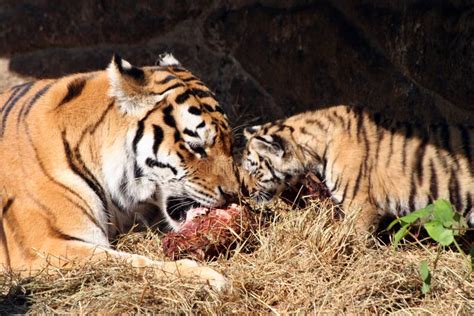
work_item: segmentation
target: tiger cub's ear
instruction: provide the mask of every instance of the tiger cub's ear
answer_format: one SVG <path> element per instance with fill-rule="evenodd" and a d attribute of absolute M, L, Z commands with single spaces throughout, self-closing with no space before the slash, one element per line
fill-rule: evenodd
<path fill-rule="evenodd" d="M 248 140 L 252 137 L 257 134 L 257 132 L 261 129 L 261 125 L 256 125 L 254 126 L 246 127 L 243 132 L 244 137 Z"/>
<path fill-rule="evenodd" d="M 164 97 L 147 93 L 146 88 L 148 81 L 148 73 L 141 68 L 134 66 L 116 54 L 115 54 L 107 69 L 107 72 L 110 86 L 109 91 L 109 96 L 116 99 L 117 104 L 124 113 L 134 115 L 138 115 L 144 111 L 152 107 Z"/>
<path fill-rule="evenodd" d="M 256 151 L 260 153 L 274 156 L 279 158 L 283 157 L 285 152 L 282 142 L 280 138 L 275 138 L 267 135 L 262 136 L 257 136 L 253 138 L 251 142 L 253 147 Z"/>

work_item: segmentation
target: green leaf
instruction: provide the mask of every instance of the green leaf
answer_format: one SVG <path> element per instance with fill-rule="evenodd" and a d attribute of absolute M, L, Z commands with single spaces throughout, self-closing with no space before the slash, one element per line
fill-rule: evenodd
<path fill-rule="evenodd" d="M 452 223 L 453 223 L 454 215 L 455 214 L 451 204 L 447 201 L 443 199 L 439 199 L 434 202 L 434 209 L 433 214 L 435 219 L 441 222 L 444 226 L 449 227 L 451 227 Z"/>
<path fill-rule="evenodd" d="M 425 260 L 423 260 L 420 265 L 419 268 L 420 275 L 422 280 L 425 281 L 430 277 L 430 273 L 427 261 Z"/>
<path fill-rule="evenodd" d="M 439 243 L 444 246 L 447 246 L 454 242 L 454 234 L 452 229 L 448 229 L 444 227 L 442 223 L 438 221 L 431 221 L 429 222 L 424 224 L 424 226 L 430 237 Z"/>
<path fill-rule="evenodd" d="M 431 204 L 426 207 L 415 211 L 407 215 L 400 218 L 400 221 L 406 224 L 411 224 L 415 222 L 416 220 L 429 217 L 433 212 L 434 210 L 433 204 L 432 206 Z"/>
<path fill-rule="evenodd" d="M 426 283 L 424 283 L 422 284 L 422 288 L 421 290 L 423 294 L 427 294 L 430 290 L 430 285 Z"/>
<path fill-rule="evenodd" d="M 395 233 L 394 238 L 393 248 L 396 249 L 397 246 L 401 239 L 403 239 L 408 233 L 409 229 L 409 225 L 407 224 L 405 225 L 404 225 Z"/>
<path fill-rule="evenodd" d="M 430 291 L 431 283 L 431 274 L 429 270 L 428 264 L 426 260 L 423 260 L 420 265 L 419 268 L 420 277 L 421 277 L 423 284 L 421 289 L 423 294 L 425 294 L 429 292 Z"/>

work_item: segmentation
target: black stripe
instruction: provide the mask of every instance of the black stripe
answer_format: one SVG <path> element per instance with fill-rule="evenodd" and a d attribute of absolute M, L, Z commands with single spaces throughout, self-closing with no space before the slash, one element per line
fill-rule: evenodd
<path fill-rule="evenodd" d="M 9 198 L 5 204 L 4 206 L 3 204 L 3 208 L 4 209 L 0 210 L 1 211 L 1 215 L 4 216 L 5 216 L 12 205 L 15 199 L 13 198 Z"/>
<path fill-rule="evenodd" d="M 135 178 L 139 178 L 143 176 L 143 173 L 141 169 L 138 165 L 136 161 L 134 161 L 134 176 Z"/>
<path fill-rule="evenodd" d="M 196 77 L 192 76 L 187 78 L 181 79 L 183 82 L 189 82 L 193 81 L 198 80 Z M 197 83 L 203 84 L 202 82 L 198 81 Z"/>
<path fill-rule="evenodd" d="M 466 202 L 466 206 L 465 210 L 464 215 L 467 215 L 471 210 L 473 206 L 472 201 L 472 197 L 470 192 L 467 193 Z"/>
<path fill-rule="evenodd" d="M 134 153 L 138 152 L 137 151 L 137 146 L 139 141 L 140 141 L 144 134 L 144 123 L 142 120 L 138 122 L 138 127 L 136 133 L 132 142 L 132 148 Z"/>
<path fill-rule="evenodd" d="M 202 121 L 201 123 L 196 126 L 196 129 L 204 128 L 206 125 L 205 121 Z"/>
<path fill-rule="evenodd" d="M 393 154 L 393 147 L 394 135 L 395 131 L 394 128 L 391 128 L 390 133 L 390 134 L 389 153 L 387 159 L 386 163 L 386 167 L 388 168 L 390 164 L 391 158 Z"/>
<path fill-rule="evenodd" d="M 438 183 L 436 171 L 434 167 L 434 165 L 433 160 L 430 160 L 430 170 L 431 174 L 430 181 L 430 199 L 434 200 L 438 198 L 439 193 L 438 192 Z"/>
<path fill-rule="evenodd" d="M 343 126 L 344 128 L 345 124 L 346 126 L 344 118 L 341 116 L 336 112 L 332 114 L 339 120 L 339 121 L 342 127 Z"/>
<path fill-rule="evenodd" d="M 143 136 L 144 134 L 144 130 L 145 126 L 144 124 L 145 122 L 151 114 L 161 108 L 157 107 L 155 107 L 146 113 L 146 115 L 137 123 L 138 129 L 137 127 L 137 131 L 132 142 L 132 148 L 134 153 L 136 153 L 137 145 L 140 140 Z"/>
<path fill-rule="evenodd" d="M 215 110 L 223 115 L 225 114 L 224 110 L 218 105 L 216 105 Z"/>
<path fill-rule="evenodd" d="M 209 113 L 215 112 L 215 109 L 210 105 L 206 103 L 201 103 L 201 104 L 207 112 L 211 112 Z"/>
<path fill-rule="evenodd" d="M 319 121 L 320 120 L 314 119 L 307 119 L 306 122 L 307 125 L 310 125 L 315 124 L 319 129 L 324 130 L 325 130 L 325 128 L 324 124 Z"/>
<path fill-rule="evenodd" d="M 81 210 L 86 217 L 97 227 L 101 230 L 104 235 L 107 236 L 107 233 L 94 216 L 88 212 L 85 208 L 68 197 L 66 196 L 64 196 L 68 201 Z"/>
<path fill-rule="evenodd" d="M 377 165 L 379 156 L 381 144 L 383 140 L 385 133 L 384 129 L 377 125 L 376 128 L 377 138 L 377 142 L 375 156 L 375 162 Z"/>
<path fill-rule="evenodd" d="M 180 66 L 167 66 L 171 69 L 170 70 L 176 73 L 188 73 L 188 71 Z"/>
<path fill-rule="evenodd" d="M 466 157 L 469 163 L 470 168 L 472 169 L 473 159 L 472 161 L 471 141 L 469 131 L 465 126 L 457 126 L 460 131 L 462 146 Z"/>
<path fill-rule="evenodd" d="M 191 88 L 191 92 L 193 95 L 198 97 L 201 98 L 211 97 L 211 93 L 208 91 L 207 91 L 200 89 L 193 88 L 192 90 Z"/>
<path fill-rule="evenodd" d="M 454 206 L 457 212 L 462 210 L 462 202 L 460 196 L 460 188 L 458 179 L 454 170 L 452 170 L 451 173 L 449 181 L 449 197 L 450 201 Z"/>
<path fill-rule="evenodd" d="M 86 78 L 77 78 L 72 81 L 68 83 L 67 89 L 68 89 L 66 94 L 57 106 L 58 107 L 59 107 L 71 101 L 79 96 L 82 92 L 85 86 L 86 82 Z"/>
<path fill-rule="evenodd" d="M 424 168 L 423 167 L 423 160 L 426 152 L 426 148 L 428 140 L 428 138 L 425 134 L 422 139 L 417 150 L 416 155 L 414 158 L 414 164 L 412 172 L 416 172 L 418 179 L 418 183 L 421 185 L 423 181 Z"/>
<path fill-rule="evenodd" d="M 82 160 L 81 161 L 80 154 L 77 147 L 74 151 L 74 153 L 71 149 L 71 147 L 65 136 L 65 130 L 61 134 L 65 153 L 68 164 L 72 171 L 82 179 L 94 192 L 98 196 L 101 201 L 105 210 L 107 207 L 107 201 L 105 195 L 104 190 L 95 178 L 87 168 Z M 78 164 L 83 167 L 84 171 L 79 168 Z"/>
<path fill-rule="evenodd" d="M 30 83 L 25 84 L 18 93 L 11 99 L 10 98 L 10 102 L 5 104 L 5 105 L 2 109 L 3 114 L 2 119 L 2 123 L 0 131 L 0 137 L 2 137 L 4 133 L 6 125 L 6 122 L 10 113 L 14 106 L 20 98 L 22 98 L 31 88 L 34 84 L 34 82 L 30 82 Z"/>
<path fill-rule="evenodd" d="M 164 137 L 163 129 L 160 126 L 153 124 L 154 134 L 154 140 L 153 149 L 153 153 L 157 154 L 160 145 L 163 141 Z"/>
<path fill-rule="evenodd" d="M 327 144 L 325 148 L 321 157 L 323 163 L 323 167 L 322 174 L 324 178 L 326 175 L 326 171 L 328 160 L 326 157 L 327 151 L 329 146 L 328 145 L 330 144 Z"/>
<path fill-rule="evenodd" d="M 342 203 L 341 204 L 344 202 L 347 192 L 347 188 L 348 190 L 349 183 L 346 183 L 346 185 L 344 187 L 341 199 L 342 200 L 338 203 Z"/>
<path fill-rule="evenodd" d="M 14 201 L 14 198 L 9 198 L 6 203 L 1 209 L 0 207 L 0 220 L 1 218 L 0 227 L 0 237 L 2 241 L 3 245 L 4 250 L 5 248 L 4 256 L 6 260 L 7 266 L 8 268 L 11 267 L 10 252 L 9 253 L 8 242 L 7 237 L 5 232 L 4 225 L 3 221 L 5 217 L 4 217 L 7 213 Z"/>
<path fill-rule="evenodd" d="M 184 157 L 183 156 L 180 152 L 176 152 L 177 155 L 180 160 L 181 164 L 184 160 Z"/>
<path fill-rule="evenodd" d="M 414 211 L 415 209 L 415 200 L 417 193 L 417 187 L 415 181 L 415 177 L 416 176 L 412 175 L 410 183 L 410 190 L 409 201 L 409 205 L 410 211 Z"/>
<path fill-rule="evenodd" d="M 50 83 L 38 91 L 36 93 L 30 100 L 27 104 L 23 106 L 17 118 L 17 122 L 19 125 L 20 120 L 27 117 L 32 107 L 38 100 L 40 98 L 47 92 L 52 85 L 52 83 Z"/>
<path fill-rule="evenodd" d="M 147 158 L 145 162 L 149 167 L 167 168 L 171 170 L 175 176 L 176 174 L 177 176 L 177 169 L 174 167 L 166 163 L 163 163 L 151 158 Z"/>
<path fill-rule="evenodd" d="M 342 176 L 341 176 L 337 177 L 337 178 L 333 188 L 330 189 L 331 193 L 335 190 L 338 190 L 340 183 L 342 179 Z"/>
<path fill-rule="evenodd" d="M 92 209 L 85 199 L 76 192 L 71 189 L 55 179 L 49 174 L 40 157 L 37 149 L 33 142 L 28 128 L 25 128 L 25 132 L 29 142 L 32 147 L 35 154 L 35 157 L 41 170 L 48 180 L 57 185 L 74 196 L 87 206 L 87 208 L 92 212 Z"/>
<path fill-rule="evenodd" d="M 172 117 L 173 107 L 170 105 L 163 109 L 164 119 L 163 117 L 165 124 L 173 128 L 176 128 L 176 122 L 173 116 Z"/>
<path fill-rule="evenodd" d="M 177 102 L 175 103 L 181 104 L 185 102 L 186 102 L 186 101 L 190 96 L 190 92 L 191 91 L 187 90 L 177 96 L 175 100 Z"/>
<path fill-rule="evenodd" d="M 267 144 L 271 145 L 272 143 L 271 141 L 267 141 L 266 139 L 261 136 L 255 136 L 255 140 L 256 139 Z"/>
<path fill-rule="evenodd" d="M 199 135 L 197 133 L 186 128 L 183 131 L 183 133 L 192 137 L 199 137 Z"/>
<path fill-rule="evenodd" d="M 177 88 L 180 87 L 184 87 L 184 84 L 180 83 L 176 83 L 176 84 L 170 86 L 159 92 L 153 92 L 153 94 L 160 95 L 161 95 L 167 92 Z"/>
<path fill-rule="evenodd" d="M 172 75 L 169 75 L 167 76 L 163 79 L 159 81 L 155 81 L 156 84 L 160 85 L 165 84 L 172 80 L 176 78 L 176 77 Z"/>
<path fill-rule="evenodd" d="M 196 153 L 197 153 L 203 158 L 207 157 L 207 154 L 204 148 L 202 147 L 191 147 L 192 150 Z"/>
<path fill-rule="evenodd" d="M 266 159 L 264 160 L 263 161 L 264 165 L 265 165 L 271 174 L 273 178 L 274 179 L 278 181 L 281 179 L 275 174 L 275 173 L 273 169 L 273 167 L 271 163 Z"/>
<path fill-rule="evenodd" d="M 5 103 L 4 103 L 0 109 L 0 113 L 2 113 L 5 107 L 10 103 L 13 98 L 15 98 L 18 92 L 21 91 L 21 87 L 22 88 L 29 83 L 25 83 L 14 87 L 11 89 L 11 93 L 9 97 Z"/>
<path fill-rule="evenodd" d="M 58 228 L 54 226 L 49 222 L 48 222 L 51 233 L 55 235 L 55 237 L 65 240 L 72 241 L 78 241 L 82 242 L 87 243 L 86 241 L 80 238 L 73 236 L 70 235 L 63 232 Z"/>
<path fill-rule="evenodd" d="M 198 109 L 200 108 L 194 106 L 190 106 L 188 110 L 188 112 L 194 115 L 201 115 L 202 113 L 201 109 Z"/>
<path fill-rule="evenodd" d="M 411 136 L 412 138 L 413 133 L 413 129 L 411 124 L 409 123 L 403 123 L 404 125 L 405 132 L 403 141 L 402 154 L 402 166 L 404 174 L 406 170 L 407 154 L 407 146 L 410 141 Z"/>
<path fill-rule="evenodd" d="M 362 176 L 363 171 L 362 173 L 363 166 L 361 164 L 358 171 L 358 174 L 356 178 L 356 181 L 354 185 L 352 197 L 351 199 L 354 199 L 359 189 L 360 183 Z"/>
<path fill-rule="evenodd" d="M 174 135 L 174 142 L 176 143 L 180 141 L 181 139 L 181 135 L 179 131 L 177 130 L 175 130 Z"/>
<path fill-rule="evenodd" d="M 358 113 L 357 117 L 356 128 L 356 132 L 357 140 L 360 141 L 360 136 L 361 130 L 363 126 L 363 115 L 362 113 Z"/>
<path fill-rule="evenodd" d="M 450 151 L 450 133 L 449 126 L 445 124 L 441 124 L 440 127 L 440 135 L 442 143 L 443 148 L 447 150 L 448 151 Z"/>

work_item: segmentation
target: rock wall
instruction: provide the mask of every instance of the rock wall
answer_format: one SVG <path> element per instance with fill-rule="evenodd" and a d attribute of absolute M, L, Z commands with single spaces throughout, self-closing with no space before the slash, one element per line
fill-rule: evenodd
<path fill-rule="evenodd" d="M 402 119 L 425 121 L 439 121 L 445 119 L 456 122 L 473 122 L 474 114 L 474 6 L 470 1 L 410 1 L 342 0 L 330 2 L 323 1 L 293 0 L 286 1 L 258 0 L 219 1 L 215 0 L 139 1 L 117 1 L 5 0 L 0 4 L 0 55 L 10 57 L 10 69 L 20 74 L 38 77 L 53 77 L 69 73 L 104 68 L 115 51 L 137 65 L 153 64 L 160 52 L 170 51 L 187 67 L 203 79 L 216 93 L 236 125 L 250 121 L 267 121 L 307 109 L 341 103 L 362 105 Z"/>

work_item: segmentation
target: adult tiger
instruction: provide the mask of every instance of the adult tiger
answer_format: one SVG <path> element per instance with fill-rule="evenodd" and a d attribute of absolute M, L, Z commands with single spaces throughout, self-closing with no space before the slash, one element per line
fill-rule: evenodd
<path fill-rule="evenodd" d="M 185 69 L 170 55 L 164 55 L 159 66 L 138 68 L 115 55 L 106 71 L 77 74 L 58 79 L 24 83 L 14 87 L 0 96 L 0 187 L 3 200 L 0 264 L 13 269 L 37 269 L 47 261 L 56 266 L 78 260 L 111 256 L 124 259 L 136 266 L 157 266 L 157 274 L 178 274 L 185 277 L 197 277 L 219 288 L 225 285 L 227 279 L 210 268 L 202 267 L 189 260 L 174 262 L 155 262 L 145 257 L 116 251 L 110 248 L 109 239 L 132 221 L 135 216 L 153 203 L 160 211 L 160 216 L 170 229 L 178 229 L 188 206 L 193 203 L 209 207 L 221 205 L 239 189 L 231 152 L 231 132 L 225 114 L 208 88 L 198 79 Z"/>
<path fill-rule="evenodd" d="M 470 224 L 474 224 L 473 200 L 474 196 L 473 139 L 473 126 L 451 126 L 444 124 L 425 126 L 382 119 L 380 114 L 370 114 L 360 108 L 341 105 L 299 114 L 284 120 L 248 128 L 243 132 L 248 140 L 242 162 L 249 185 L 247 189 L 254 198 L 263 201 L 268 200 L 296 181 L 308 171 L 316 171 L 332 193 L 332 198 L 347 210 L 353 206 L 359 207 L 361 211 L 357 224 L 359 228 L 366 230 L 377 225 L 379 218 L 385 215 L 403 215 L 425 206 L 434 199 L 442 197 L 450 200 L 458 211 L 463 212 L 469 220 Z"/>

